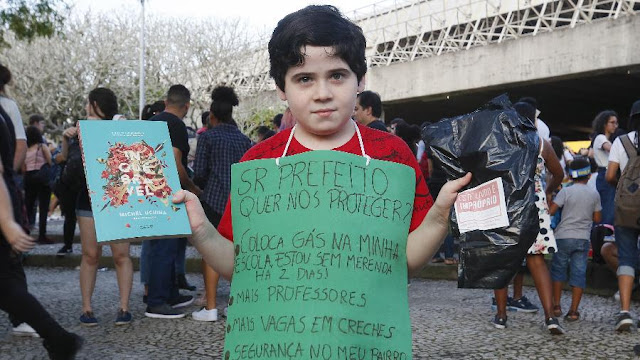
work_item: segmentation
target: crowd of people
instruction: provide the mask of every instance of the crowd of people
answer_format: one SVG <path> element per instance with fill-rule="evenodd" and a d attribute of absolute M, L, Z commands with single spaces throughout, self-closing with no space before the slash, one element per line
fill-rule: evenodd
<path fill-rule="evenodd" d="M 232 115 L 240 100 L 232 87 L 218 86 L 212 91 L 210 107 L 201 116 L 202 128 L 190 131 L 183 120 L 191 110 L 191 93 L 184 85 L 171 85 L 164 99 L 144 107 L 143 120 L 167 122 L 182 189 L 173 201 L 186 203 L 194 236 L 190 240 L 203 256 L 202 269 L 206 294 L 198 301 L 201 309 L 190 314 L 195 321 L 218 321 L 216 292 L 219 276 L 232 277 L 234 252 L 230 205 L 231 165 L 237 162 L 297 154 L 316 149 L 332 149 L 360 155 L 366 148 L 369 156 L 410 166 L 416 173 L 416 194 L 407 245 L 407 263 L 410 270 L 418 270 L 428 261 L 457 265 L 454 239 L 445 224 L 458 191 L 470 181 L 471 174 L 450 182 L 432 158 L 429 148 L 421 139 L 421 127 L 399 118 L 384 122 L 381 97 L 373 91 L 365 91 L 364 38 L 361 31 L 331 6 L 311 6 L 287 16 L 278 25 L 269 44 L 271 70 L 280 98 L 288 102 L 289 109 L 258 129 L 255 143 L 240 131 Z M 617 113 L 607 110 L 594 116 L 592 144 L 584 153 L 572 155 L 539 117 L 538 103 L 532 98 L 521 98 L 513 105 L 516 111 L 537 126 L 540 143 L 535 179 L 536 205 L 540 222 L 540 233 L 523 261 L 533 277 L 543 311 L 546 328 L 552 335 L 565 333 L 558 317 L 572 322 L 580 319 L 579 302 L 586 284 L 587 259 L 594 227 L 612 229 L 600 253 L 618 274 L 620 305 L 615 327 L 619 332 L 631 328 L 630 299 L 638 264 L 638 230 L 618 213 L 615 202 L 617 182 L 629 164 L 637 165 L 640 100 L 632 104 L 628 132 L 619 130 Z M 51 243 L 45 231 L 52 193 L 64 216 L 64 246 L 57 252 L 61 256 L 70 254 L 77 221 L 82 248 L 79 280 L 82 299 L 79 320 L 82 325 L 95 326 L 101 322 L 93 312 L 91 303 L 102 246 L 96 241 L 95 226 L 86 183 L 76 125 L 63 130 L 60 146 L 53 146 L 44 135 L 45 118 L 33 114 L 26 129 L 16 102 L 6 95 L 5 88 L 11 81 L 11 72 L 0 65 L 0 147 L 2 180 L 0 184 L 0 288 L 0 308 L 9 313 L 16 333 L 42 337 L 51 358 L 71 359 L 82 345 L 83 339 L 62 329 L 27 290 L 20 254 L 33 248 L 35 240 L 26 234 L 38 223 L 38 242 Z M 146 240 L 142 246 L 140 277 L 145 289 L 143 300 L 147 305 L 144 316 L 151 318 L 178 319 L 188 315 L 180 309 L 194 303 L 194 297 L 179 291 L 196 289 L 185 278 L 185 238 Z M 119 291 L 119 302 L 114 310 L 115 325 L 127 325 L 134 319 L 128 308 L 134 276 L 129 243 L 111 244 Z M 514 277 L 513 296 L 508 296 L 507 288 L 495 289 L 493 303 L 496 313 L 491 323 L 497 328 L 507 327 L 507 310 L 537 312 L 539 308 L 522 294 L 522 272 Z M 87 93 L 86 118 L 95 121 L 121 120 L 116 93 L 101 86 Z M 571 288 L 571 305 L 565 315 L 560 304 L 563 285 L 568 281 Z M 550 272 L 544 257 L 553 253 Z M 333 32 L 321 31 L 331 23 Z M 348 36 L 334 38 L 340 31 Z"/>

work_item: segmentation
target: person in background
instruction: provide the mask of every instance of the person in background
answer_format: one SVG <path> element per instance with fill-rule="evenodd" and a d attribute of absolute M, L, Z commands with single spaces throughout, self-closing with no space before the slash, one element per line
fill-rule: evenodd
<path fill-rule="evenodd" d="M 63 232 L 63 237 L 64 245 L 57 251 L 57 256 L 64 257 L 65 255 L 73 253 L 73 243 L 77 221 L 75 208 L 76 200 L 78 197 L 78 190 L 70 184 L 67 184 L 64 175 L 65 174 L 66 162 L 62 155 L 62 143 L 60 149 L 53 157 L 55 163 L 57 163 L 60 168 L 60 175 L 52 190 L 59 200 L 61 212 L 64 217 Z"/>
<path fill-rule="evenodd" d="M 165 102 L 162 100 L 158 100 L 152 104 L 148 104 L 143 108 L 141 121 L 142 120 L 149 120 L 149 119 L 165 110 Z"/>
<path fill-rule="evenodd" d="M 558 188 L 562 181 L 564 174 L 558 159 L 553 151 L 551 144 L 540 136 L 540 149 L 537 161 L 535 180 L 536 205 L 540 222 L 540 230 L 535 241 L 530 248 L 526 256 L 526 265 L 530 272 L 543 307 L 545 318 L 544 325 L 552 335 L 564 334 L 564 330 L 561 326 L 557 318 L 553 313 L 553 306 L 552 281 L 543 255 L 555 252 L 557 247 L 550 224 L 549 203 L 553 192 Z M 523 273 L 518 273 L 514 279 L 514 294 L 512 299 L 508 300 L 508 287 L 494 290 L 496 314 L 492 322 L 495 327 L 501 329 L 506 327 L 507 318 L 506 313 L 507 305 L 520 311 L 529 312 L 538 312 L 537 308 L 522 295 Z M 533 122 L 536 115 L 536 109 L 527 102 L 518 102 L 513 106 L 520 115 L 525 117 Z M 550 176 L 546 177 L 546 170 L 550 172 Z M 546 187 L 544 181 L 547 178 Z"/>
<path fill-rule="evenodd" d="M 379 94 L 371 91 L 363 91 L 358 95 L 353 118 L 361 124 L 381 131 L 388 132 L 388 130 L 384 123 L 379 119 L 382 115 L 382 103 Z"/>
<path fill-rule="evenodd" d="M 147 306 L 144 316 L 152 318 L 172 319 L 183 318 L 186 314 L 176 309 L 193 304 L 193 295 L 181 295 L 176 280 L 176 262 L 186 245 L 186 238 L 169 238 L 167 239 L 157 239 L 149 242 L 150 248 L 150 260 Z M 194 184 L 187 171 L 187 160 L 189 149 L 187 130 L 183 120 L 190 109 L 191 93 L 185 86 L 179 84 L 170 86 L 165 101 L 165 110 L 152 117 L 149 121 L 163 121 L 167 123 L 179 177 L 182 188 L 187 189 L 198 195 L 202 195 L 202 190 Z"/>
<path fill-rule="evenodd" d="M 267 139 L 271 137 L 277 133 L 275 132 L 268 127 L 266 126 L 259 126 L 256 130 L 256 137 L 257 135 L 256 143 L 258 143 Z"/>
<path fill-rule="evenodd" d="M 39 229 L 38 242 L 49 244 L 54 242 L 46 236 L 47 215 L 51 196 L 51 190 L 49 186 L 49 177 L 43 179 L 40 174 L 40 171 L 43 166 L 51 167 L 52 161 L 51 154 L 48 147 L 42 141 L 42 134 L 36 126 L 29 126 L 26 130 L 28 148 L 24 165 L 25 171 L 24 185 L 25 187 L 25 200 L 28 217 L 31 226 L 35 226 L 35 202 L 38 201 L 39 211 Z"/>
<path fill-rule="evenodd" d="M 606 110 L 597 114 L 593 121 L 593 146 L 590 156 L 595 160 L 598 167 L 598 175 L 596 179 L 596 187 L 600 196 L 602 208 L 602 218 L 601 223 L 613 225 L 614 221 L 614 207 L 615 187 L 608 183 L 605 179 L 608 165 L 610 149 L 614 140 L 613 138 L 615 133 L 618 128 L 618 116 L 616 112 L 611 110 Z"/>
<path fill-rule="evenodd" d="M 196 157 L 194 182 L 204 190 L 201 200 L 207 219 L 215 226 L 219 225 L 231 188 L 231 166 L 239 161 L 252 144 L 251 140 L 241 133 L 232 118 L 233 108 L 239 104 L 239 99 L 232 87 L 218 86 L 213 90 L 209 116 L 209 129 L 200 136 Z M 202 321 L 216 321 L 218 317 L 216 300 L 219 275 L 203 260 L 202 264 L 205 289 L 206 305 L 198 311 L 192 313 L 192 319 Z"/>
<path fill-rule="evenodd" d="M 0 289 L 0 309 L 8 313 L 13 326 L 13 333 L 17 335 L 39 337 L 43 338 L 43 345 L 47 351 L 50 359 L 73 359 L 83 345 L 84 339 L 77 335 L 67 331 L 58 324 L 34 296 L 28 292 L 26 278 L 21 261 L 21 253 L 31 250 L 35 245 L 34 240 L 26 234 L 16 219 L 17 213 L 21 207 L 21 199 L 18 194 L 13 175 L 14 145 L 14 135 L 7 124 L 9 121 L 0 116 Z"/>
<path fill-rule="evenodd" d="M 12 82 L 12 74 L 6 66 L 0 64 L 0 105 L 3 109 L 5 120 L 11 122 L 15 137 L 14 160 L 13 159 L 14 172 L 17 176 L 21 170 L 25 160 L 27 147 L 25 130 L 20 111 L 16 102 L 8 96 L 6 86 Z M 18 187 L 22 190 L 22 184 L 21 179 L 18 175 Z"/>
<path fill-rule="evenodd" d="M 280 113 L 274 116 L 272 120 L 272 129 L 276 134 L 279 130 L 280 132 L 280 128 L 282 121 L 283 115 L 284 114 Z"/>
<path fill-rule="evenodd" d="M 639 229 L 615 224 L 615 242 L 618 253 L 618 266 L 617 271 L 618 285 L 620 296 L 620 311 L 616 316 L 616 321 L 615 330 L 620 331 L 625 331 L 630 329 L 633 324 L 633 322 L 630 312 L 630 301 L 635 278 L 635 273 L 638 268 L 639 255 L 638 246 Z M 618 185 L 618 169 L 623 173 L 629 162 L 629 156 L 622 142 L 624 137 L 629 137 L 624 141 L 628 140 L 635 149 L 637 155 L 640 151 L 639 141 L 640 125 L 640 100 L 636 100 L 632 105 L 630 113 L 629 125 L 628 129 L 631 130 L 627 135 L 622 135 L 615 139 L 610 149 L 607 168 L 605 176 L 606 181 L 613 186 Z"/>
<path fill-rule="evenodd" d="M 281 124 L 278 132 L 292 128 L 296 124 L 296 120 L 293 115 L 290 109 L 288 107 L 283 114 L 283 116 L 281 119 Z"/>
<path fill-rule="evenodd" d="M 574 184 L 562 188 L 553 201 L 549 210 L 551 215 L 555 214 L 559 209 L 563 208 L 561 221 L 554 231 L 558 249 L 553 255 L 551 270 L 553 285 L 554 316 L 562 316 L 561 298 L 563 283 L 568 280 L 572 290 L 572 298 L 570 308 L 564 317 L 566 321 L 572 322 L 581 319 L 578 309 L 586 283 L 586 273 L 592 223 L 600 221 L 602 209 L 598 192 L 588 186 L 587 183 L 591 175 L 591 167 L 587 158 L 580 157 L 575 159 L 569 166 L 569 172 Z M 569 277 L 566 276 L 569 269 Z"/>
<path fill-rule="evenodd" d="M 83 167 L 77 127 L 70 127 L 63 132 L 63 145 L 60 159 L 67 162 L 63 176 L 68 184 L 78 191 L 75 209 L 80 232 L 82 248 L 82 256 L 80 266 L 80 287 L 82 299 L 82 313 L 79 319 L 81 324 L 85 326 L 98 326 L 98 320 L 93 312 L 91 300 L 95 286 L 98 265 L 102 252 L 102 246 L 97 243 L 95 224 Z M 119 308 L 116 314 L 115 325 L 126 325 L 132 321 L 132 316 L 129 310 L 129 298 L 131 291 L 133 279 L 133 267 L 129 253 L 129 243 L 110 244 L 110 246 L 116 271 L 119 293 Z M 118 115 L 118 103 L 116 95 L 109 88 L 96 88 L 89 92 L 86 107 L 87 119 L 97 121 L 110 120 Z"/>
<path fill-rule="evenodd" d="M 532 97 L 522 97 L 516 102 L 522 102 L 527 103 L 535 108 L 535 119 L 531 119 L 535 122 L 534 123 L 541 138 L 547 141 L 550 141 L 550 130 L 546 123 L 539 118 L 541 112 L 538 107 L 538 104 L 536 99 Z"/>

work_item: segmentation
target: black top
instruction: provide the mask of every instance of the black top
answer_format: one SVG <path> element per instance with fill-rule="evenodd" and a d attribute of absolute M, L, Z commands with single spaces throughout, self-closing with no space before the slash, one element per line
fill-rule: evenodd
<path fill-rule="evenodd" d="M 148 119 L 151 121 L 163 121 L 167 122 L 169 132 L 172 144 L 172 147 L 179 149 L 182 153 L 181 161 L 184 168 L 187 168 L 188 161 L 187 159 L 190 148 L 188 142 L 187 128 L 183 121 L 175 115 L 165 111 L 164 111 Z"/>
<path fill-rule="evenodd" d="M 367 126 L 381 131 L 388 132 L 388 130 L 386 126 L 383 122 L 379 120 L 375 120 L 368 124 Z"/>
<path fill-rule="evenodd" d="M 14 153 L 14 149 L 11 144 L 15 144 L 15 136 L 12 130 L 14 128 L 9 124 L 12 120 L 7 120 L 0 115 L 0 154 L 4 171 L 3 174 L 3 178 L 9 194 L 13 210 L 15 220 L 21 223 L 20 215 L 22 207 L 18 195 L 13 176 L 14 176 L 13 167 Z M 4 240 L 2 233 L 0 231 L 0 245 L 3 246 L 9 246 Z"/>

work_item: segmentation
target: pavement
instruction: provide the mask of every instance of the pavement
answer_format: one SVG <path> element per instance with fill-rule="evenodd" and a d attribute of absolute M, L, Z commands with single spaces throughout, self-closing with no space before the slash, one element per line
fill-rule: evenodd
<path fill-rule="evenodd" d="M 508 329 L 496 330 L 490 323 L 493 313 L 490 308 L 492 292 L 488 290 L 456 289 L 456 282 L 443 280 L 413 279 L 408 289 L 413 333 L 413 359 L 634 359 L 633 347 L 640 342 L 640 336 L 635 325 L 630 333 L 617 333 L 613 330 L 614 316 L 618 305 L 613 298 L 586 294 L 581 305 L 582 320 L 576 323 L 567 324 L 560 320 L 568 332 L 563 336 L 552 336 L 542 329 L 543 314 L 508 313 Z M 78 321 L 81 309 L 81 303 L 77 270 L 65 268 L 27 267 L 26 272 L 30 290 L 65 328 L 81 335 L 87 340 L 77 359 L 220 359 L 223 346 L 225 319 L 210 323 L 198 322 L 188 318 L 173 320 L 148 319 L 144 317 L 144 305 L 141 301 L 143 290 L 136 272 L 131 299 L 131 309 L 134 319 L 130 325 L 115 326 L 113 322 L 117 311 L 118 293 L 115 272 L 110 269 L 98 272 L 93 301 L 94 311 L 100 321 L 99 326 L 92 328 L 82 327 Z M 0 312 L 0 359 L 46 359 L 46 354 L 39 339 L 15 337 L 11 335 L 11 326 L 5 313 Z M 229 295 L 229 284 L 222 280 L 218 293 L 218 308 L 221 312 Z M 188 274 L 189 281 L 202 290 L 202 277 L 197 274 Z M 539 306 L 534 288 L 525 287 L 525 295 Z M 564 292 L 562 304 L 564 309 L 569 307 L 570 293 Z M 638 310 L 640 304 L 633 302 L 632 310 Z M 197 310 L 196 306 L 190 306 L 187 311 Z"/>

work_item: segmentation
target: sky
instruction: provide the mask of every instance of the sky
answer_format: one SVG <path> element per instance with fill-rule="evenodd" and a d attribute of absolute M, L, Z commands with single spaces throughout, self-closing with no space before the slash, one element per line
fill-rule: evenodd
<path fill-rule="evenodd" d="M 161 16 L 172 16 L 180 18 L 194 18 L 210 16 L 224 18 L 228 17 L 246 19 L 250 25 L 258 29 L 266 28 L 273 29 L 279 19 L 292 12 L 310 4 L 329 4 L 337 7 L 348 16 L 356 9 L 369 12 L 363 8 L 373 5 L 387 7 L 397 2 L 401 3 L 407 0 L 342 0 L 338 1 L 328 0 L 321 1 L 305 0 L 145 0 L 145 13 Z M 139 12 L 141 8 L 140 0 L 69 0 L 68 3 L 75 5 L 75 9 L 83 12 L 88 9 L 95 11 L 111 11 L 125 9 L 132 11 Z"/>

